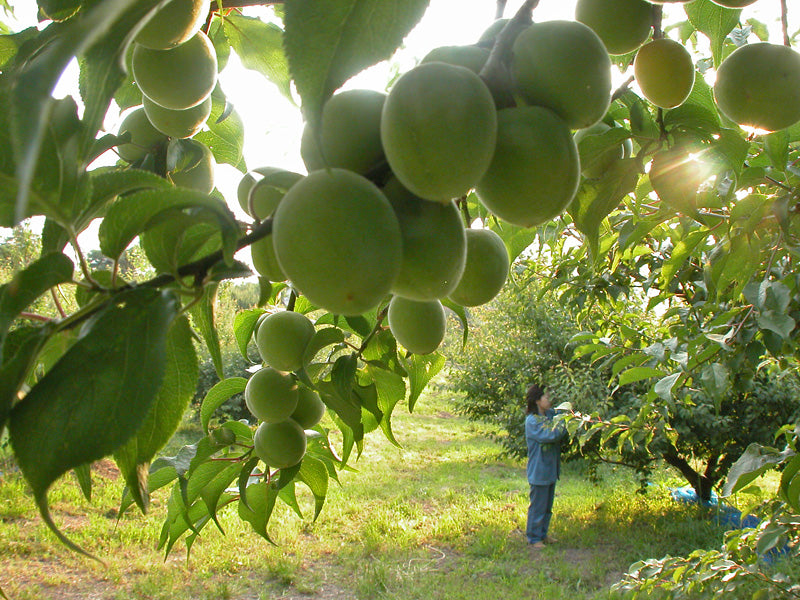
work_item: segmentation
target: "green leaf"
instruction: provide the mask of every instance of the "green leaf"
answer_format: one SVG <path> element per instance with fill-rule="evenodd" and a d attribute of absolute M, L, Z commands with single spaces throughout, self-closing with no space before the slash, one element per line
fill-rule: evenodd
<path fill-rule="evenodd" d="M 688 98 L 679 107 L 666 111 L 664 118 L 664 126 L 681 131 L 691 131 L 699 133 L 702 138 L 710 138 L 720 130 L 720 120 L 713 97 L 713 92 L 700 73 L 696 72 L 693 87 Z"/>
<path fill-rule="evenodd" d="M 86 464 L 77 466 L 72 470 L 78 482 L 81 490 L 86 500 L 91 502 L 91 493 L 92 487 L 91 472 L 91 468 L 89 464 Z"/>
<path fill-rule="evenodd" d="M 140 235 L 140 243 L 149 261 L 158 273 L 170 273 L 178 280 L 180 267 L 204 256 L 211 254 L 220 248 L 219 230 L 208 213 L 192 214 L 176 212 L 166 214 Z"/>
<path fill-rule="evenodd" d="M 661 271 L 661 279 L 664 286 L 668 286 L 679 271 L 681 267 L 685 266 L 687 260 L 697 248 L 699 244 L 705 240 L 709 234 L 707 230 L 701 229 L 690 233 L 684 238 L 679 240 L 675 245 L 669 258 L 662 264 Z"/>
<path fill-rule="evenodd" d="M 55 324 L 48 324 L 41 327 L 18 327 L 10 332 L 4 345 L 4 353 L 2 365 L 0 365 L 0 436 L 1 436 L 12 407 L 16 400 L 18 392 L 22 387 L 36 363 L 39 355 L 55 330 Z"/>
<path fill-rule="evenodd" d="M 267 525 L 272 514 L 279 491 L 277 487 L 266 482 L 261 482 L 246 487 L 244 497 L 240 498 L 238 506 L 238 513 L 240 518 L 249 523 L 254 531 L 270 543 L 275 544 L 267 532 Z"/>
<path fill-rule="evenodd" d="M 198 329 L 201 336 L 206 341 L 206 346 L 212 359 L 217 375 L 220 379 L 224 378 L 223 366 L 221 349 L 218 331 L 215 326 L 215 312 L 218 284 L 215 283 L 205 286 L 203 296 L 198 303 L 193 306 L 191 310 L 192 320 L 193 325 Z"/>
<path fill-rule="evenodd" d="M 85 211 L 82 225 L 86 226 L 91 219 L 97 217 L 109 202 L 121 195 L 138 190 L 149 189 L 167 189 L 173 187 L 169 181 L 151 172 L 132 168 L 107 167 L 94 170 L 90 172 L 90 176 L 92 184 L 92 194 Z"/>
<path fill-rule="evenodd" d="M 170 211 L 184 209 L 192 209 L 194 213 L 205 213 L 215 220 L 223 236 L 223 245 L 228 262 L 232 262 L 232 258 L 240 232 L 239 227 L 233 214 L 223 202 L 202 193 L 179 188 L 160 190 L 142 190 L 120 198 L 110 206 L 107 213 L 100 226 L 98 234 L 101 251 L 110 258 L 118 258 L 136 236 L 158 223 L 160 216 Z"/>
<path fill-rule="evenodd" d="M 344 332 L 340 329 L 336 327 L 325 327 L 316 330 L 305 350 L 303 361 L 304 365 L 310 364 L 314 357 L 325 347 L 336 344 L 341 344 L 344 340 Z"/>
<path fill-rule="evenodd" d="M 618 385 L 621 386 L 654 377 L 664 377 L 664 371 L 650 367 L 635 367 L 622 372 L 619 376 Z"/>
<path fill-rule="evenodd" d="M 641 163 L 639 159 L 633 158 L 620 160 L 614 163 L 604 177 L 599 180 L 585 180 L 567 209 L 577 228 L 585 235 L 593 254 L 597 257 L 599 245 L 600 227 L 603 221 L 619 204 L 623 198 L 634 190 L 641 171 Z"/>
<path fill-rule="evenodd" d="M 157 0 L 106 0 L 92 5 L 82 12 L 80 18 L 72 19 L 64 23 L 53 23 L 40 35 L 41 45 L 17 75 L 14 87 L 11 128 L 13 144 L 17 161 L 17 177 L 19 184 L 17 195 L 16 212 L 19 218 L 27 212 L 28 194 L 38 161 L 47 124 L 51 121 L 53 110 L 57 103 L 52 97 L 52 93 L 61 75 L 73 57 L 80 55 L 110 33 L 117 21 L 129 9 L 144 15 L 157 4 Z M 96 111 L 92 108 L 87 107 L 92 114 Z M 96 130 L 91 132 L 92 139 Z"/>
<path fill-rule="evenodd" d="M 141 426 L 133 437 L 114 452 L 114 458 L 134 499 L 142 511 L 146 512 L 149 505 L 147 478 L 150 462 L 156 454 L 169 440 L 176 430 L 196 389 L 199 370 L 197 356 L 194 348 L 192 332 L 186 317 L 180 317 L 174 321 L 169 331 L 166 342 L 166 359 L 164 376 L 156 398 Z"/>
<path fill-rule="evenodd" d="M 656 394 L 667 403 L 672 399 L 672 392 L 677 382 L 681 377 L 682 373 L 678 372 L 677 373 L 673 373 L 662 378 L 656 383 L 653 389 Z"/>
<path fill-rule="evenodd" d="M 225 491 L 236 478 L 240 468 L 239 464 L 235 462 L 228 465 L 210 482 L 202 488 L 200 495 L 202 499 L 209 511 L 210 516 L 220 531 L 224 534 L 224 531 L 218 519 L 217 514 L 220 501 Z"/>
<path fill-rule="evenodd" d="M 315 499 L 315 510 L 314 521 L 318 517 L 323 507 L 327 493 L 328 487 L 329 477 L 327 469 L 322 461 L 311 456 L 307 455 L 303 458 L 298 474 L 298 478 L 306 484 L 310 488 Z"/>
<path fill-rule="evenodd" d="M 73 549 L 84 552 L 59 532 L 48 513 L 47 490 L 63 473 L 77 466 L 97 460 L 112 453 L 129 439 L 139 429 L 155 399 L 164 377 L 168 331 L 179 307 L 174 294 L 148 289 L 138 289 L 119 294 L 117 305 L 110 306 L 96 316 L 83 335 L 12 410 L 9 429 L 17 463 L 32 489 L 42 517 L 59 539 Z"/>
<path fill-rule="evenodd" d="M 771 331 L 775 333 L 785 340 L 789 338 L 796 325 L 795 321 L 791 316 L 775 312 L 776 311 L 762 311 L 757 314 L 757 322 L 760 328 Z"/>
<path fill-rule="evenodd" d="M 726 36 L 738 25 L 741 10 L 724 8 L 708 0 L 697 0 L 684 6 L 685 11 L 692 25 L 699 31 L 706 35 L 710 40 L 715 69 L 723 60 L 723 48 Z"/>
<path fill-rule="evenodd" d="M 200 412 L 201 422 L 204 432 L 208 433 L 208 427 L 212 414 L 229 399 L 235 395 L 243 392 L 246 386 L 247 379 L 242 377 L 234 377 L 232 378 L 224 379 L 215 384 L 207 393 L 201 404 Z"/>
<path fill-rule="evenodd" d="M 443 306 L 451 310 L 457 318 L 463 330 L 462 339 L 462 348 L 466 347 L 469 334 L 469 322 L 466 308 L 454 302 L 448 298 L 439 299 Z"/>
<path fill-rule="evenodd" d="M 412 413 L 417 401 L 427 385 L 441 370 L 444 366 L 446 361 L 445 356 L 437 352 L 426 355 L 413 354 L 407 357 L 401 357 L 401 363 L 407 372 L 409 379 L 409 389 L 408 408 Z"/>
<path fill-rule="evenodd" d="M 238 312 L 234 319 L 234 333 L 240 353 L 245 359 L 250 360 L 247 349 L 249 344 L 253 338 L 255 327 L 258 320 L 265 312 L 261 309 L 251 309 Z"/>
<path fill-rule="evenodd" d="M 289 68 L 283 48 L 283 31 L 276 25 L 272 23 L 265 23 L 259 19 L 238 15 L 228 15 L 223 22 L 223 30 L 229 41 L 230 45 L 239 57 L 244 67 L 259 72 L 276 85 L 282 94 L 293 103 L 291 92 L 291 79 L 289 73 Z"/>
<path fill-rule="evenodd" d="M 216 162 L 229 164 L 236 168 L 243 173 L 247 172 L 246 164 L 243 158 L 243 153 L 245 129 L 244 124 L 239 114 L 234 110 L 230 110 L 226 99 L 217 88 L 212 96 L 212 111 L 207 121 L 208 129 L 197 133 L 193 139 L 204 144 L 211 150 Z"/>
<path fill-rule="evenodd" d="M 516 258 L 530 246 L 536 238 L 538 234 L 536 228 L 530 228 L 517 226 L 498 220 L 494 220 L 489 223 L 489 228 L 500 236 L 504 243 L 508 252 L 510 261 L 513 263 Z"/>
<path fill-rule="evenodd" d="M 406 390 L 405 380 L 399 375 L 386 369 L 376 367 L 371 365 L 367 365 L 366 370 L 375 384 L 377 393 L 377 404 L 381 414 L 379 421 L 380 426 L 388 440 L 396 446 L 400 447 L 392 431 L 391 424 L 391 416 L 395 406 L 400 401 L 404 399 Z"/>
<path fill-rule="evenodd" d="M 349 78 L 379 61 L 388 59 L 420 19 L 428 6 L 428 0 L 298 0 L 285 4 L 285 24 L 284 45 L 291 75 L 302 101 L 305 118 L 313 123 L 318 122 L 324 102 Z"/>
<path fill-rule="evenodd" d="M 789 449 L 780 452 L 775 449 L 752 443 L 730 468 L 723 490 L 722 495 L 729 496 L 744 488 L 768 470 L 783 462 L 794 453 Z"/>
<path fill-rule="evenodd" d="M 728 368 L 722 363 L 713 363 L 703 369 L 701 375 L 701 380 L 705 389 L 712 398 L 722 398 L 730 386 L 730 373 Z"/>
<path fill-rule="evenodd" d="M 62 253 L 51 253 L 42 257 L 23 270 L 15 274 L 11 281 L 0 287 L 0 360 L 4 359 L 3 348 L 3 343 L 10 327 L 16 317 L 41 295 L 57 285 L 71 281 L 74 267 L 72 261 Z"/>

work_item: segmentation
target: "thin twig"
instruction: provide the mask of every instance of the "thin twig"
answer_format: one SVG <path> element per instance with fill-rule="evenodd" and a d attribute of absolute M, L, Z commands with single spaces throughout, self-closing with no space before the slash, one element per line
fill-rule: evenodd
<path fill-rule="evenodd" d="M 54 288 L 50 288 L 50 292 L 56 308 L 60 315 L 62 319 L 67 317 L 67 314 L 64 309 L 59 299 L 58 298 Z"/>
<path fill-rule="evenodd" d="M 499 19 L 503 18 L 503 17 L 507 2 L 507 0 L 497 0 L 496 4 L 496 8 L 495 19 Z"/>
<path fill-rule="evenodd" d="M 781 0 L 781 21 L 784 43 L 785 46 L 789 47 L 791 46 L 791 42 L 789 34 L 788 21 L 788 5 L 787 0 Z"/>

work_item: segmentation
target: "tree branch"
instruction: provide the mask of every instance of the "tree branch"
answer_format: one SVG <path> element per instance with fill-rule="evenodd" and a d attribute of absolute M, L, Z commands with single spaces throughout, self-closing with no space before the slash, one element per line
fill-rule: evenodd
<path fill-rule="evenodd" d="M 791 46 L 791 42 L 789 34 L 788 19 L 788 5 L 787 0 L 781 0 L 781 21 L 784 43 L 785 46 L 789 47 Z"/>
<path fill-rule="evenodd" d="M 224 257 L 223 250 L 219 250 L 198 260 L 179 267 L 178 272 L 178 277 L 181 278 L 189 276 L 193 276 L 197 279 L 202 279 L 213 266 L 220 262 Z M 264 220 L 247 235 L 241 238 L 237 243 L 237 251 L 242 249 L 271 234 L 272 230 L 272 219 L 271 217 Z M 175 276 L 171 274 L 164 274 L 140 284 L 140 287 L 161 287 L 168 285 L 176 280 Z"/>
<path fill-rule="evenodd" d="M 496 38 L 488 59 L 479 74 L 490 89 L 498 109 L 515 105 L 511 89 L 511 75 L 509 67 L 513 43 L 520 32 L 532 23 L 532 12 L 538 4 L 540 0 L 527 0 L 517 12 L 502 29 Z"/>

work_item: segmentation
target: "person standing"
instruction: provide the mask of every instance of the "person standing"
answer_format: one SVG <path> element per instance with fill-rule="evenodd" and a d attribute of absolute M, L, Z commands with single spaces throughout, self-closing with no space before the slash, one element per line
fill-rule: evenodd
<path fill-rule="evenodd" d="M 566 429 L 562 423 L 554 423 L 555 412 L 552 408 L 548 390 L 541 386 L 534 384 L 529 386 L 526 396 L 527 404 L 525 423 L 525 433 L 528 455 L 527 476 L 530 487 L 530 503 L 528 511 L 526 533 L 528 543 L 537 549 L 548 543 L 553 543 L 554 539 L 548 536 L 548 531 L 552 513 L 556 482 L 560 473 L 560 463 L 561 441 L 566 435 Z"/>

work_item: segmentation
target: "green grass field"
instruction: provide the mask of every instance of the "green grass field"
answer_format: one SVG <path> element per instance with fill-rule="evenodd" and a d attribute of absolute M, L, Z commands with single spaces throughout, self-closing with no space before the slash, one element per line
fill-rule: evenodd
<path fill-rule="evenodd" d="M 60 545 L 40 521 L 25 486 L 8 461 L 0 464 L 0 586 L 11 600 L 42 598 L 145 599 L 404 599 L 584 599 L 609 597 L 609 587 L 634 560 L 688 552 L 697 547 L 718 547 L 723 533 L 694 509 L 670 501 L 667 485 L 683 485 L 668 472 L 661 473 L 645 495 L 636 493 L 639 484 L 628 471 L 601 470 L 602 481 L 590 482 L 580 464 L 566 464 L 559 484 L 551 532 L 560 542 L 541 551 L 529 551 L 524 538 L 527 490 L 523 463 L 501 459 L 486 430 L 454 415 L 445 394 L 430 393 L 421 399 L 413 416 L 398 407 L 393 423 L 401 449 L 392 446 L 378 431 L 369 435 L 355 472 L 341 472 L 342 487 L 333 484 L 325 508 L 316 523 L 300 519 L 284 505 L 277 507 L 270 531 L 278 546 L 270 545 L 250 531 L 229 508 L 221 520 L 226 536 L 207 526 L 187 557 L 181 541 L 167 559 L 156 548 L 166 496 L 158 492 L 146 517 L 131 510 L 119 522 L 116 516 L 122 484 L 111 462 L 103 461 L 95 471 L 94 501 L 87 503 L 70 475 L 52 489 L 49 497 L 56 522 L 72 539 L 105 561 L 104 565 L 72 553 Z M 308 514 L 313 514 L 311 496 L 302 500 Z"/>

